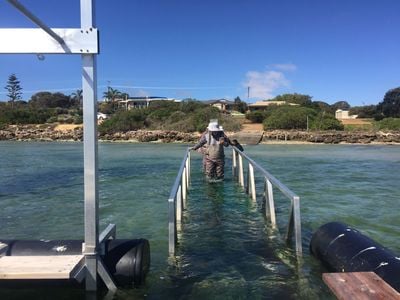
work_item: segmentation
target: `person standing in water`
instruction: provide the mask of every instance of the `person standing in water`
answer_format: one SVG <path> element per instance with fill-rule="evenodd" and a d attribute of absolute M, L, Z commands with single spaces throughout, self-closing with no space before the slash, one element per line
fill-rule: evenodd
<path fill-rule="evenodd" d="M 208 132 L 202 135 L 199 141 L 191 150 L 196 150 L 202 147 L 202 146 L 206 146 L 205 153 L 205 169 L 206 175 L 208 179 L 212 179 L 223 180 L 224 176 L 224 168 L 225 162 L 224 147 L 227 147 L 229 144 L 229 140 L 224 133 L 221 127 L 218 126 L 217 122 L 213 121 L 215 122 L 210 122 L 207 128 Z"/>

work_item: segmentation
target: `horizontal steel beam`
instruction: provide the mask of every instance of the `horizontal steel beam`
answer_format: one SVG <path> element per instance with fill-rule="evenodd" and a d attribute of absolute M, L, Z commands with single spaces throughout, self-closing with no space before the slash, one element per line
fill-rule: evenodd
<path fill-rule="evenodd" d="M 96 28 L 78 29 L 74 28 L 52 29 L 53 32 L 62 39 L 65 43 L 61 44 L 46 32 L 42 29 L 22 28 L 14 28 L 10 29 L 0 29 L 0 54 L 63 54 L 67 53 L 72 54 L 98 54 L 98 32 Z"/>

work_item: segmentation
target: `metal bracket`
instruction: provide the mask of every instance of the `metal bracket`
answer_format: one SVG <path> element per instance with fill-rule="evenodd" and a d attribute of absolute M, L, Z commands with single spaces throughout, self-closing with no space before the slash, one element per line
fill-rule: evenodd
<path fill-rule="evenodd" d="M 99 275 L 107 287 L 109 291 L 116 291 L 117 289 L 116 285 L 114 281 L 106 268 L 101 258 L 99 256 L 97 259 L 97 271 Z"/>
<path fill-rule="evenodd" d="M 84 258 L 80 263 L 79 267 L 73 272 L 72 277 L 80 283 L 85 279 L 86 275 L 86 268 L 84 260 Z"/>
<path fill-rule="evenodd" d="M 112 238 L 110 239 L 115 239 L 116 235 L 116 225 L 114 224 L 109 224 L 106 228 L 99 236 L 99 244 L 103 243 L 106 240 Z"/>

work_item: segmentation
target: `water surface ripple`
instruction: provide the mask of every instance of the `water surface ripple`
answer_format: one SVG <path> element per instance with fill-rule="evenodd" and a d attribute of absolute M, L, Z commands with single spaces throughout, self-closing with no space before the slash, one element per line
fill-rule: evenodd
<path fill-rule="evenodd" d="M 400 152 L 398 146 L 366 145 L 262 145 L 244 147 L 248 154 L 301 197 L 304 262 L 298 271 L 293 262 L 293 251 L 282 244 L 277 233 L 271 230 L 262 214 L 262 204 L 252 202 L 232 179 L 228 151 L 225 182 L 212 184 L 205 183 L 201 171 L 200 156 L 193 155 L 192 179 L 187 208 L 184 217 L 176 260 L 168 260 L 167 199 L 186 147 L 178 144 L 147 144 L 99 143 L 100 228 L 110 223 L 117 224 L 117 238 L 146 238 L 150 240 L 152 265 L 146 284 L 138 289 L 122 289 L 116 294 L 115 299 L 262 299 L 325 299 L 331 297 L 320 278 L 323 268 L 309 255 L 308 246 L 312 232 L 326 222 L 341 221 L 350 224 L 396 253 L 400 253 L 398 238 L 400 223 L 397 206 L 400 196 L 398 185 L 400 181 Z M 0 142 L 0 222 L 2 239 L 83 239 L 83 145 L 79 143 Z M 0 289 L 0 299 L 84 299 L 84 294 L 78 291 L 15 289 Z M 276 193 L 276 208 L 281 233 L 287 221 L 288 200 Z M 257 176 L 257 194 L 261 196 L 262 180 Z"/>

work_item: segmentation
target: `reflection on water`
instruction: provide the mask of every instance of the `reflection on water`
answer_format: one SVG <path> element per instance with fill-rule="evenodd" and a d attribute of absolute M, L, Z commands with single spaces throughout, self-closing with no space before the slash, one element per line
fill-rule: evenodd
<path fill-rule="evenodd" d="M 400 180 L 400 152 L 397 146 L 300 145 L 263 145 L 246 147 L 246 152 L 301 197 L 301 205 L 304 259 L 298 270 L 292 249 L 286 248 L 278 237 L 278 232 L 271 229 L 262 214 L 264 209 L 260 203 L 253 203 L 231 179 L 229 162 L 226 167 L 226 178 L 224 182 L 207 184 L 201 173 L 201 157 L 194 155 L 188 205 L 184 215 L 176 259 L 168 259 L 167 199 L 184 153 L 185 145 L 103 143 L 99 145 L 100 171 L 100 201 L 101 229 L 109 223 L 117 224 L 117 238 L 146 238 L 150 240 L 152 265 L 146 284 L 138 289 L 122 289 L 117 292 L 114 299 L 275 299 L 327 299 L 330 295 L 320 278 L 323 268 L 308 254 L 308 245 L 313 231 L 325 222 L 342 221 L 355 227 L 395 252 L 400 253 L 398 238 L 400 223 L 396 209 L 400 195 L 398 184 Z M 0 142 L 0 223 L 3 239 L 81 239 L 83 235 L 83 184 L 81 143 L 22 143 Z M 0 299 L 79 299 L 82 291 L 48 290 L 44 291 L 0 289 Z M 276 192 L 275 197 L 280 232 L 284 233 L 289 207 L 287 200 Z M 262 180 L 257 177 L 257 195 L 262 195 Z"/>

